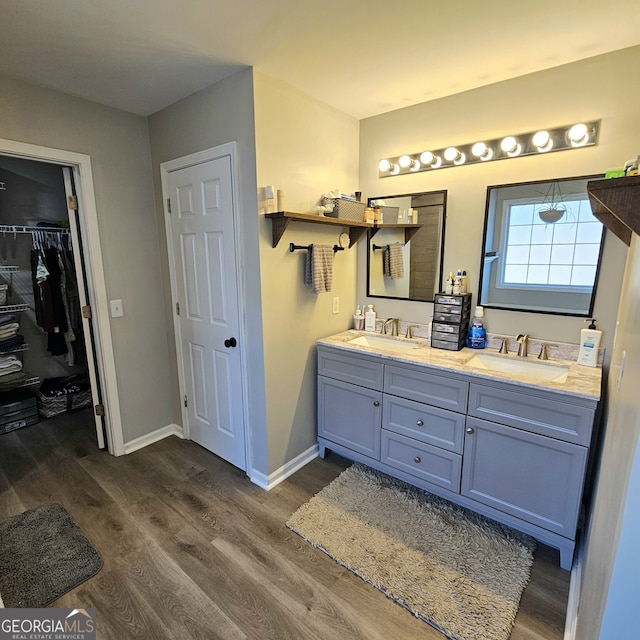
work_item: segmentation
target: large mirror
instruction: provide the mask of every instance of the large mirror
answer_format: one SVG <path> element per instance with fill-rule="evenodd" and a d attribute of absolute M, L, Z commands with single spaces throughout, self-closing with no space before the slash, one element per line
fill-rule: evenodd
<path fill-rule="evenodd" d="M 483 307 L 574 316 L 592 316 L 605 230 L 592 213 L 587 192 L 587 181 L 603 176 L 590 176 L 488 187 L 487 195 L 482 261 L 480 271 L 479 302 Z"/>
<path fill-rule="evenodd" d="M 383 219 L 379 227 L 369 230 L 368 235 L 367 280 L 367 296 L 372 297 L 389 298 L 429 302 L 433 302 L 435 294 L 442 290 L 442 279 L 446 208 L 446 190 L 420 193 L 377 197 L 369 199 L 369 205 L 381 207 Z M 413 219 L 408 219 L 413 209 Z"/>

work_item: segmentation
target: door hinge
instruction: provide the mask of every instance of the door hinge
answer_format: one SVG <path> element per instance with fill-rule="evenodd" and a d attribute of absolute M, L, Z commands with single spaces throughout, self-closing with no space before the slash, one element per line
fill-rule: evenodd
<path fill-rule="evenodd" d="M 167 207 L 168 213 L 172 213 L 171 202 L 170 198 L 167 198 Z"/>
<path fill-rule="evenodd" d="M 176 314 L 179 315 L 180 315 L 180 307 L 179 302 L 176 302 Z"/>
<path fill-rule="evenodd" d="M 96 404 L 94 407 L 94 411 L 96 416 L 103 416 L 105 415 L 105 411 L 104 406 L 103 404 Z"/>
<path fill-rule="evenodd" d="M 78 209 L 78 203 L 77 196 L 75 195 L 69 195 L 68 198 L 68 209 L 73 210 L 75 210 L 74 211 Z"/>
<path fill-rule="evenodd" d="M 82 316 L 85 319 L 91 319 L 92 317 L 91 309 L 90 305 L 84 305 L 81 310 Z"/>
<path fill-rule="evenodd" d="M 187 395 L 184 395 L 184 407 L 187 407 L 188 406 L 188 402 Z"/>

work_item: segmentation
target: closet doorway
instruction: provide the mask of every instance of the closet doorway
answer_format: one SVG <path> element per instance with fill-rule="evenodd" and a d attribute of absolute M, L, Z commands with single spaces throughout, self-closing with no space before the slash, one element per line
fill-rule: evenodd
<path fill-rule="evenodd" d="M 106 331 L 101 331 L 96 316 L 96 284 L 91 277 L 97 265 L 101 274 L 101 251 L 88 253 L 90 226 L 83 205 L 95 213 L 89 157 L 82 155 L 0 140 L 0 302 L 4 284 L 7 292 L 6 311 L 14 315 L 25 347 L 19 355 L 25 379 L 16 391 L 25 396 L 28 389 L 36 397 L 41 418 L 87 406 L 93 406 L 97 446 L 117 455 L 124 452 L 117 398 L 107 394 L 113 351 L 99 347 Z M 11 428 L 22 428 L 17 421 Z M 0 374 L 0 393 L 3 378 Z"/>

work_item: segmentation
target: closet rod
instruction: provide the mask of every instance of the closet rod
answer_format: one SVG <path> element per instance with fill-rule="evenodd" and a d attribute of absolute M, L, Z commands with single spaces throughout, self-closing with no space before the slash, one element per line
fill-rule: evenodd
<path fill-rule="evenodd" d="M 289 252 L 293 252 L 296 250 L 302 250 L 311 251 L 314 245 L 295 245 L 294 243 L 290 243 L 289 248 Z M 337 245 L 334 245 L 333 248 L 334 253 L 338 251 L 344 251 L 344 247 L 341 247 Z"/>
<path fill-rule="evenodd" d="M 29 233 L 39 232 L 69 234 L 70 230 L 65 228 L 57 227 L 22 226 L 20 225 L 0 225 L 0 233 Z"/>

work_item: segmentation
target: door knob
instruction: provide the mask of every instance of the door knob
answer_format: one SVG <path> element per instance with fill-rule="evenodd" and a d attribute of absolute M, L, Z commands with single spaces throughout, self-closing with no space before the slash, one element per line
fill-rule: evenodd
<path fill-rule="evenodd" d="M 474 433 L 474 429 L 470 427 L 466 429 L 466 433 L 468 434 L 472 434 Z"/>
<path fill-rule="evenodd" d="M 230 338 L 225 340 L 223 345 L 227 348 L 232 348 L 237 346 L 237 342 L 234 336 Z"/>
<path fill-rule="evenodd" d="M 380 405 L 380 402 L 378 401 L 374 401 L 373 404 L 376 408 L 377 407 Z"/>
<path fill-rule="evenodd" d="M 417 457 L 414 457 L 414 461 L 415 463 L 419 463 L 421 462 L 421 458 L 419 456 L 415 456 Z"/>
<path fill-rule="evenodd" d="M 424 424 L 423 420 L 418 420 L 416 423 L 417 426 L 423 426 Z"/>

